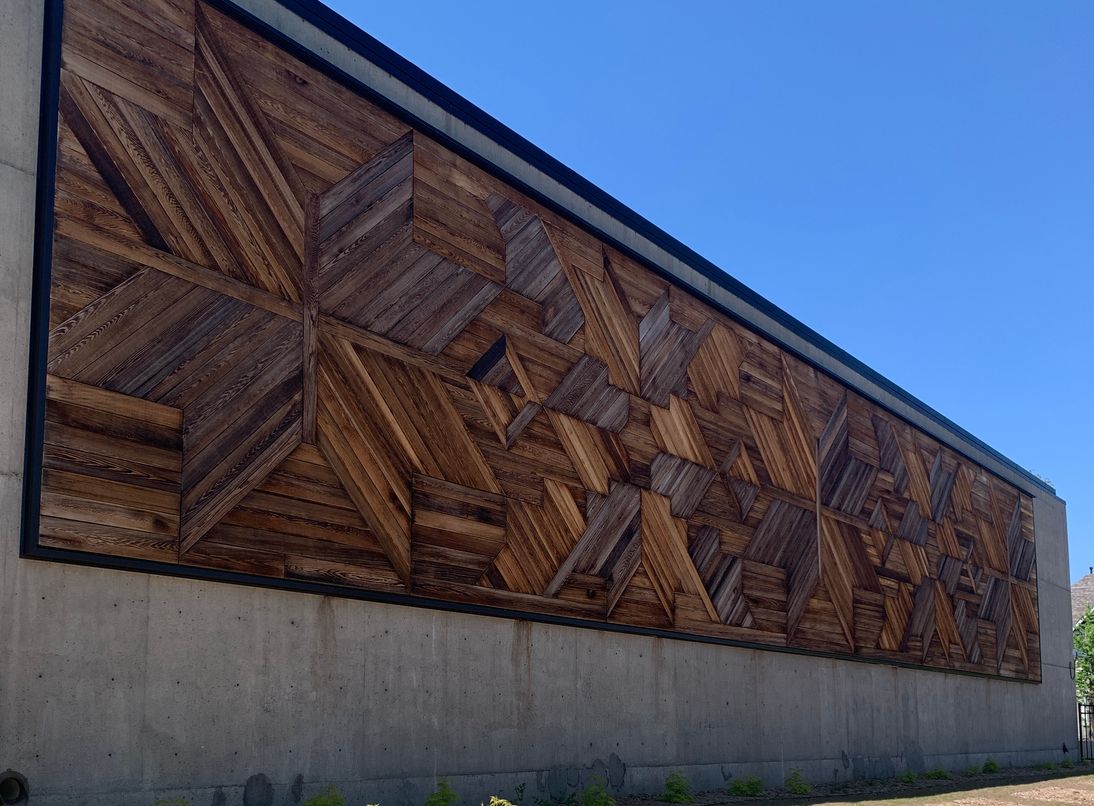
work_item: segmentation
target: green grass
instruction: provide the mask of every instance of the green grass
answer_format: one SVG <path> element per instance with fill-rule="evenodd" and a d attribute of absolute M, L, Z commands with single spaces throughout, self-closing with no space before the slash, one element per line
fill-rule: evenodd
<path fill-rule="evenodd" d="M 803 777 L 801 770 L 796 768 L 792 768 L 784 783 L 785 788 L 792 794 L 797 795 L 806 795 L 811 793 L 813 789 L 812 785 Z"/>
<path fill-rule="evenodd" d="M 303 806 L 345 806 L 346 800 L 335 786 L 330 786 L 321 793 L 316 795 L 304 802 Z"/>
<path fill-rule="evenodd" d="M 455 806 L 459 799 L 457 794 L 446 779 L 441 779 L 438 783 L 436 790 L 425 798 L 425 806 Z"/>
<path fill-rule="evenodd" d="M 578 797 L 578 802 L 579 806 L 615 806 L 616 802 L 614 798 L 608 793 L 604 780 L 599 777 L 595 777 L 580 793 Z"/>
<path fill-rule="evenodd" d="M 666 777 L 661 800 L 666 803 L 677 804 L 691 804 L 694 800 L 690 781 L 682 773 L 672 772 Z"/>
<path fill-rule="evenodd" d="M 729 791 L 731 795 L 739 797 L 756 797 L 761 795 L 764 790 L 763 782 L 758 776 L 747 776 L 746 777 L 734 779 L 730 784 Z"/>

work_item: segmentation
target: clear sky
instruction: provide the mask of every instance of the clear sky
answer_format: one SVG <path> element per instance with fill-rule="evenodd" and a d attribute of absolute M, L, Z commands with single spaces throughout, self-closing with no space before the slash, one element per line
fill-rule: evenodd
<path fill-rule="evenodd" d="M 1050 480 L 1068 504 L 1072 580 L 1083 575 L 1094 558 L 1094 2 L 964 2 L 645 2 L 638 0 L 554 0 L 550 3 L 327 0 L 335 10 L 677 238 L 1024 467 Z"/>

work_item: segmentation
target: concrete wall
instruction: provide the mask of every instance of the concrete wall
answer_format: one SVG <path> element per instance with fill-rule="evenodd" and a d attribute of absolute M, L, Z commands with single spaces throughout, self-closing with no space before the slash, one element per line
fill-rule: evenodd
<path fill-rule="evenodd" d="M 330 782 L 338 785 L 353 803 L 418 804 L 439 775 L 446 775 L 470 803 L 526 782 L 528 797 L 562 794 L 598 773 L 623 791 L 655 791 L 672 768 L 685 771 L 699 788 L 718 786 L 731 775 L 758 774 L 775 784 L 795 765 L 816 781 L 934 767 L 963 767 L 992 755 L 1001 763 L 1059 759 L 1061 744 L 1075 745 L 1064 503 L 1043 495 L 1036 502 L 1044 683 L 1036 685 L 543 625 L 19 559 L 18 544 L 29 324 L 41 15 L 40 0 L 9 0 L 0 7 L 0 382 L 0 769 L 16 768 L 30 779 L 32 806 L 149 806 L 156 799 L 185 794 L 194 806 L 295 803 Z"/>

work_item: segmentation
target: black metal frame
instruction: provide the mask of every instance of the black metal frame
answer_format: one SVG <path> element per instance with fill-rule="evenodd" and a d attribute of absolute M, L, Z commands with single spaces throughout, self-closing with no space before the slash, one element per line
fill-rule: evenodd
<path fill-rule="evenodd" d="M 64 0 L 43 0 L 45 9 L 39 121 L 28 396 L 20 557 L 268 588 L 605 631 L 785 653 L 1030 684 L 1038 681 L 889 660 L 766 644 L 659 629 L 347 587 L 42 546 L 38 540 L 45 423 L 45 389 L 48 342 L 62 32 Z M 275 1 L 430 99 L 439 106 L 531 164 L 805 340 L 1008 467 L 1040 491 L 1056 494 L 1052 488 L 744 285 L 361 30 L 315 0 Z M 204 0 L 297 58 L 392 113 L 480 167 L 581 226 L 673 282 L 680 283 L 613 238 L 579 220 L 566 209 L 304 47 L 229 0 Z M 690 292 L 815 367 L 815 363 L 784 342 L 691 288 Z M 887 409 L 882 402 L 860 390 L 863 395 Z"/>
<path fill-rule="evenodd" d="M 1077 706 L 1077 727 L 1079 747 L 1079 761 L 1094 759 L 1094 703 L 1078 701 Z"/>

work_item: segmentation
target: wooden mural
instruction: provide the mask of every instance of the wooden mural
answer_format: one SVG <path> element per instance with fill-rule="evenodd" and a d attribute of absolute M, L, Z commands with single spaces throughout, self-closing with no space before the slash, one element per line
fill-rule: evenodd
<path fill-rule="evenodd" d="M 1032 504 L 1028 496 L 467 161 L 217 10 L 194 0 L 66 0 L 64 20 L 39 545 L 652 629 L 1036 680 L 1040 667 Z"/>

